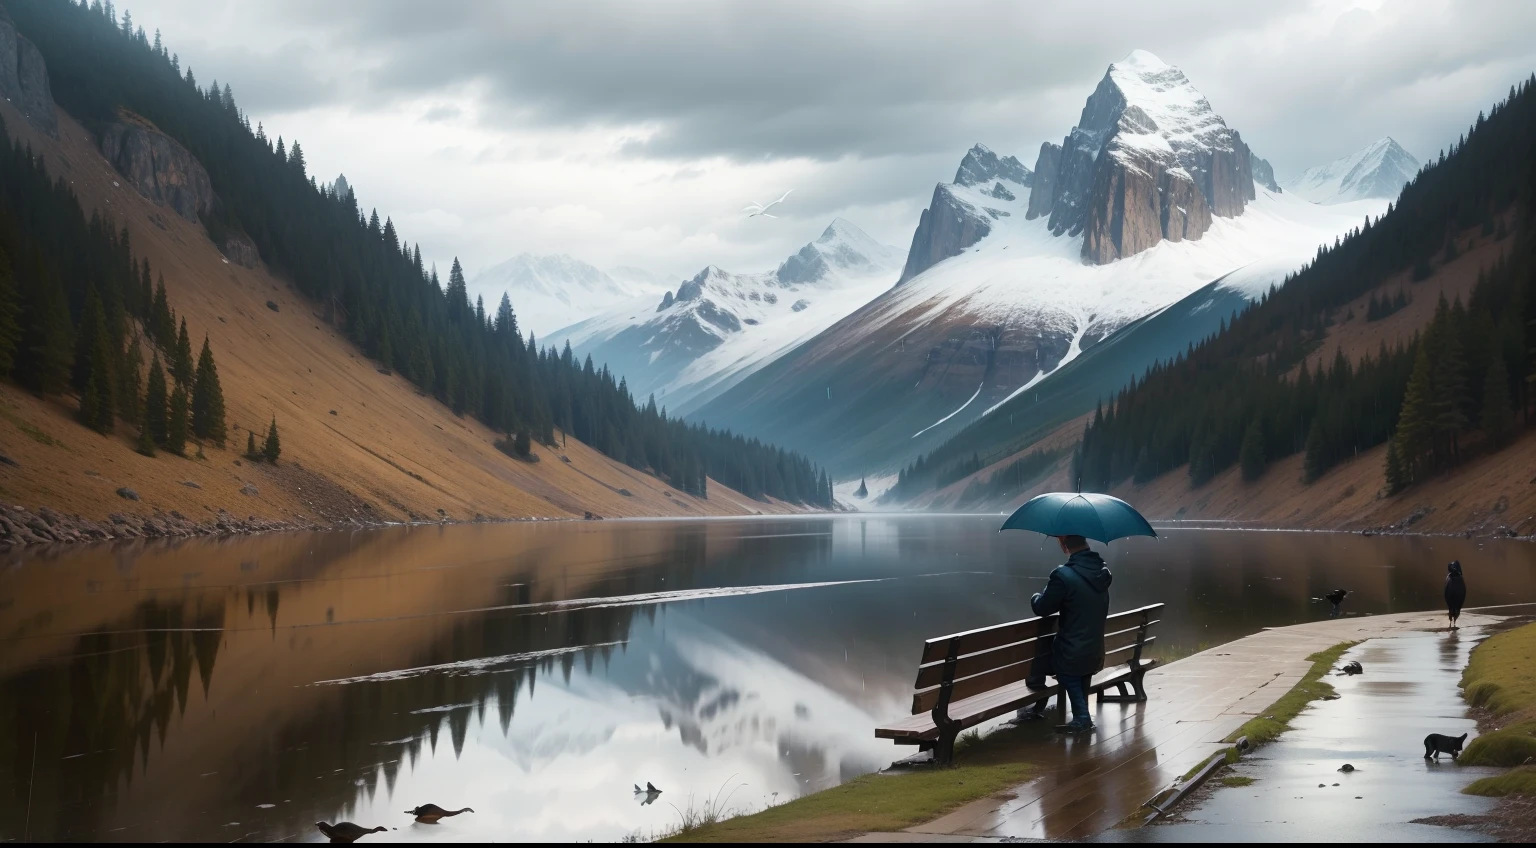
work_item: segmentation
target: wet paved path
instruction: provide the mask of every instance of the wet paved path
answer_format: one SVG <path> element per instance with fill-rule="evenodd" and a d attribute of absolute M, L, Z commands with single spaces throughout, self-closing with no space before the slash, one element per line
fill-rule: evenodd
<path fill-rule="evenodd" d="M 1060 840 L 1129 835 L 1104 833 L 1214 752 L 1226 747 L 1220 741 L 1289 690 L 1310 669 L 1309 655 L 1342 642 L 1413 636 L 1422 641 L 1424 632 L 1446 627 L 1443 611 L 1354 617 L 1270 629 L 1197 654 L 1147 674 L 1149 701 L 1143 704 L 1095 704 L 1098 731 L 1085 739 L 1057 738 L 1042 725 L 1039 762 L 1047 773 L 1015 790 L 1015 798 L 985 798 L 904 833 L 869 834 L 853 841 L 989 841 L 1013 838 Z M 1388 694 L 1394 681 L 1400 686 L 1410 685 L 1414 658 L 1428 649 L 1394 651 L 1368 643 L 1353 650 L 1369 672 L 1353 682 L 1339 677 L 1340 692 Z M 1441 669 L 1448 661 L 1431 663 L 1437 677 L 1448 679 L 1448 697 L 1460 702 L 1455 683 L 1476 630 L 1499 621 L 1498 616 L 1464 613 L 1454 674 Z M 1380 705 L 1383 734 L 1394 708 L 1377 699 L 1369 715 L 1359 708 L 1360 700 L 1347 698 L 1324 704 L 1348 712 L 1357 727 L 1370 726 Z M 1432 728 L 1411 730 L 1401 724 L 1395 732 L 1407 737 L 1407 751 L 1398 755 L 1401 764 L 1419 757 L 1412 750 Z M 1190 828 L 1160 827 L 1157 834 L 1138 830 L 1133 838 L 1205 839 L 1205 834 L 1174 832 Z M 1392 656 L 1402 656 L 1401 670 L 1372 676 L 1368 669 Z M 1209 839 L 1243 838 L 1228 829 L 1211 828 Z M 1454 715 L 1437 702 L 1425 716 Z M 1398 820 L 1447 811 L 1451 801 L 1435 810 L 1414 813 Z M 1433 719 L 1447 733 L 1457 726 L 1456 720 Z M 1299 833 L 1271 833 L 1276 839 L 1309 838 Z M 1312 710 L 1297 729 L 1309 728 Z M 1437 827 L 1435 834 L 1460 835 Z M 1234 809 L 1231 815 L 1257 817 Z M 1276 787 L 1292 778 L 1275 778 Z M 1379 783 L 1375 791 L 1391 791 Z"/>

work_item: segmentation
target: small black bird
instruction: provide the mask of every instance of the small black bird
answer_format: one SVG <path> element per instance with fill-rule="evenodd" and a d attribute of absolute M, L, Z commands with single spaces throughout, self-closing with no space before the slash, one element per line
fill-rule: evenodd
<path fill-rule="evenodd" d="M 1358 661 L 1352 661 L 1342 666 L 1340 670 L 1346 675 L 1352 676 L 1363 673 L 1363 669 L 1361 665 Z"/>
<path fill-rule="evenodd" d="M 1467 591 L 1461 565 L 1458 560 L 1448 563 L 1448 571 L 1444 591 L 1444 598 L 1447 605 L 1450 625 L 1450 629 L 1457 629 L 1457 622 L 1461 610 L 1465 602 Z"/>
<path fill-rule="evenodd" d="M 434 804 L 428 803 L 406 811 L 407 814 L 415 816 L 416 821 L 424 823 L 436 823 L 442 818 L 455 816 L 467 812 L 474 813 L 473 809 L 468 807 L 453 811 L 449 811 Z"/>
<path fill-rule="evenodd" d="M 1334 614 L 1338 614 L 1340 610 L 1340 605 L 1350 592 L 1344 589 L 1335 589 L 1324 596 L 1332 605 Z"/>
<path fill-rule="evenodd" d="M 333 843 L 351 843 L 364 836 L 377 832 L 384 832 L 388 829 L 384 827 L 366 828 L 351 822 L 342 821 L 333 825 L 325 822 L 316 822 L 315 826 Z"/>

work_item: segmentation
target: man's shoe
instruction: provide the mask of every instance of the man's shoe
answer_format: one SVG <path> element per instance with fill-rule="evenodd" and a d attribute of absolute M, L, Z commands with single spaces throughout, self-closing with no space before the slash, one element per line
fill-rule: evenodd
<path fill-rule="evenodd" d="M 1048 683 L 1043 679 L 1039 680 L 1027 679 L 1026 684 L 1027 689 L 1031 691 L 1042 691 L 1050 688 Z"/>
<path fill-rule="evenodd" d="M 1082 721 L 1074 720 L 1065 724 L 1057 725 L 1055 729 L 1058 733 L 1073 734 L 1078 734 L 1090 732 L 1097 728 L 1089 721 Z"/>
<path fill-rule="evenodd" d="M 1026 722 L 1040 720 L 1045 718 L 1044 711 L 1036 704 L 1017 710 L 1015 722 Z"/>

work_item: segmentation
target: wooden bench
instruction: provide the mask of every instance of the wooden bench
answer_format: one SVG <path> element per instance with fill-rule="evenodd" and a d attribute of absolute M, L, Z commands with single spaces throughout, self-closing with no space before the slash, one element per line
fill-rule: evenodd
<path fill-rule="evenodd" d="M 911 716 L 875 729 L 875 736 L 933 751 L 936 763 L 951 763 L 955 738 L 964 730 L 1029 705 L 1046 702 L 1055 696 L 1065 717 L 1066 695 L 1058 684 L 1031 691 L 1025 682 L 1036 657 L 1048 656 L 1059 616 L 1030 618 L 927 640 L 924 644 L 914 687 Z M 1086 691 L 1097 694 L 1100 702 L 1138 702 L 1147 700 L 1142 677 L 1157 661 L 1142 659 L 1143 649 L 1156 640 L 1148 632 L 1157 622 L 1164 605 L 1160 603 L 1110 615 L 1105 622 L 1105 670 L 1094 677 Z M 1104 694 L 1112 686 L 1118 694 Z"/>

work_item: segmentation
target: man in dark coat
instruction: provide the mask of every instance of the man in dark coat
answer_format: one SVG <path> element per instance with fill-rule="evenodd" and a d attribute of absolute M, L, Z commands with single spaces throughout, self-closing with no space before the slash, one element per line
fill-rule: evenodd
<path fill-rule="evenodd" d="M 1058 538 L 1061 549 L 1068 557 L 1067 562 L 1052 571 L 1044 591 L 1033 596 L 1031 604 L 1034 614 L 1042 616 L 1060 614 L 1047 664 L 1037 657 L 1028 685 L 1032 688 L 1044 688 L 1046 673 L 1055 676 L 1065 692 L 1071 705 L 1073 717 L 1070 723 L 1057 727 L 1064 732 L 1085 732 L 1093 729 L 1087 701 L 1086 689 L 1093 674 L 1103 669 L 1104 627 L 1109 608 L 1109 588 L 1113 577 L 1100 555 L 1090 550 L 1083 536 L 1064 536 Z M 1019 718 L 1031 718 L 1024 711 Z"/>

